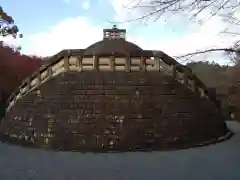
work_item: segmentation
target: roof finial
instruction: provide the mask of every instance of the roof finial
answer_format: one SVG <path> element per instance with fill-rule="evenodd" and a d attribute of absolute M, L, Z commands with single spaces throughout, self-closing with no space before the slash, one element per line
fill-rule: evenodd
<path fill-rule="evenodd" d="M 117 25 L 113 25 L 113 29 L 117 29 Z"/>

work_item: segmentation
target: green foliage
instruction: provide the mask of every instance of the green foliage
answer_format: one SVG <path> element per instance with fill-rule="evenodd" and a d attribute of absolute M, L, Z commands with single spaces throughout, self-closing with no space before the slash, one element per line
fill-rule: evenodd
<path fill-rule="evenodd" d="M 208 88 L 215 88 L 216 90 L 217 99 L 221 101 L 222 107 L 222 112 L 226 118 L 230 118 L 226 116 L 228 116 L 230 112 L 229 112 L 231 107 L 234 106 L 239 106 L 239 110 L 240 108 L 240 104 L 238 105 L 235 101 L 234 104 L 231 100 L 232 95 L 229 90 L 229 87 L 231 87 L 233 83 L 232 79 L 232 75 L 233 69 L 236 67 L 226 66 L 222 66 L 214 62 L 206 62 L 200 61 L 198 62 L 192 62 L 187 64 L 188 67 L 192 69 L 192 70 L 203 82 Z M 239 79 L 240 81 L 240 76 Z"/>
<path fill-rule="evenodd" d="M 229 77 L 228 70 L 232 67 L 226 66 L 221 66 L 218 64 L 214 62 L 211 63 L 206 61 L 207 62 L 200 61 L 198 62 L 192 62 L 187 64 L 188 67 L 192 69 L 195 74 L 209 87 L 212 88 L 212 87 L 217 88 L 217 87 L 219 88 L 226 85 L 227 82 L 225 81 L 228 81 Z"/>
<path fill-rule="evenodd" d="M 14 21 L 12 17 L 5 12 L 4 11 L 2 7 L 0 5 L 0 36 L 6 37 L 5 36 L 11 35 L 15 38 L 19 37 L 22 38 L 22 34 L 19 34 L 19 30 L 17 26 L 14 23 Z"/>

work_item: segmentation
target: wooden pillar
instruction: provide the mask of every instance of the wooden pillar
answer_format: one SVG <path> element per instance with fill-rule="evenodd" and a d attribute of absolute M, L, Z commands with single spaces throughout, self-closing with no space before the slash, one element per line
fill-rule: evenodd
<path fill-rule="evenodd" d="M 19 88 L 20 89 L 20 93 L 21 95 L 25 94 L 26 92 L 24 94 L 24 90 L 23 90 L 26 86 L 26 82 L 24 80 L 23 82 Z"/>
<path fill-rule="evenodd" d="M 17 89 L 15 95 L 15 101 L 19 99 L 20 97 L 21 99 L 21 91 L 20 90 L 22 89 L 18 88 Z"/>
<path fill-rule="evenodd" d="M 125 59 L 125 70 L 126 72 L 130 72 L 130 63 L 131 57 L 129 56 L 128 55 Z"/>
<path fill-rule="evenodd" d="M 205 97 L 205 91 L 202 87 L 198 87 L 199 93 L 200 91 L 200 96 L 203 97 Z"/>
<path fill-rule="evenodd" d="M 93 58 L 93 64 L 94 70 L 99 71 L 99 57 L 94 55 Z"/>
<path fill-rule="evenodd" d="M 83 57 L 82 56 L 78 56 L 77 59 L 77 66 L 79 69 L 79 71 L 82 71 L 83 69 L 82 59 Z"/>
<path fill-rule="evenodd" d="M 141 71 L 146 72 L 146 57 L 145 56 L 141 56 L 140 63 L 141 67 Z"/>
<path fill-rule="evenodd" d="M 109 64 L 112 71 L 115 71 L 116 70 L 115 63 L 115 56 L 111 56 L 109 61 L 111 61 L 109 63 L 111 64 Z"/>
<path fill-rule="evenodd" d="M 36 76 L 36 86 L 39 86 L 41 83 L 41 76 L 39 72 L 38 72 Z"/>
<path fill-rule="evenodd" d="M 47 68 L 49 69 L 47 70 L 48 72 L 48 78 L 51 78 L 53 73 L 52 72 L 52 67 L 51 66 Z"/>
<path fill-rule="evenodd" d="M 69 56 L 65 55 L 64 58 L 64 69 L 65 71 L 69 71 Z"/>
<path fill-rule="evenodd" d="M 171 65 L 172 71 L 173 79 L 176 79 L 177 74 L 177 70 L 175 65 Z"/>
<path fill-rule="evenodd" d="M 30 88 L 31 84 L 30 86 L 31 81 L 30 83 L 30 78 L 28 78 L 27 81 L 26 89 L 26 93 L 29 93 L 30 89 Z"/>
<path fill-rule="evenodd" d="M 160 59 L 155 57 L 154 56 L 155 64 L 156 68 L 159 73 L 160 71 Z"/>

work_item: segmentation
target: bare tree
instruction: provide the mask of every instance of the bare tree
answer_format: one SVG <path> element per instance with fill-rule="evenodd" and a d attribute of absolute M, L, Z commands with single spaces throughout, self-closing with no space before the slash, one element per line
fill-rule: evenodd
<path fill-rule="evenodd" d="M 237 13 L 240 9 L 240 0 L 129 0 L 125 7 L 133 11 L 137 11 L 139 16 L 135 18 L 127 20 L 127 22 L 130 22 L 138 20 L 143 20 L 147 21 L 151 20 L 156 21 L 164 15 L 164 18 L 169 17 L 169 15 L 174 15 L 178 16 L 183 14 L 189 18 L 189 20 L 195 23 L 197 22 L 201 25 L 203 24 L 214 16 L 218 16 L 227 23 L 230 25 L 220 34 L 230 35 L 235 37 L 240 35 L 240 17 L 238 17 Z M 232 59 L 234 66 L 229 68 L 228 71 L 229 81 L 224 83 L 224 86 L 229 87 L 231 91 L 228 90 L 227 97 L 228 98 L 227 102 L 228 106 L 232 106 L 236 107 L 236 116 L 238 120 L 240 117 L 240 52 L 240 40 L 234 43 L 232 47 L 212 48 L 189 53 L 184 55 L 175 57 L 175 58 L 187 61 L 196 55 L 207 54 L 211 52 L 223 52 L 227 57 Z"/>
<path fill-rule="evenodd" d="M 132 19 L 131 19 L 127 21 L 132 21 L 142 19 L 147 19 L 154 16 L 156 20 L 162 16 L 162 15 L 171 13 L 172 14 L 182 13 L 186 13 L 190 15 L 190 19 L 192 19 L 196 18 L 199 14 L 205 10 L 209 10 L 210 11 L 209 16 L 207 19 L 218 14 L 226 14 L 230 15 L 232 13 L 237 9 L 240 4 L 239 0 L 129 0 L 127 4 L 123 6 L 129 9 L 134 10 L 140 11 L 140 13 L 139 17 Z"/>
<path fill-rule="evenodd" d="M 234 48 L 236 47 L 232 47 L 228 48 L 223 48 L 209 49 L 198 51 L 188 53 L 183 55 L 173 57 L 175 58 L 182 61 L 183 62 L 189 62 L 189 60 L 191 60 L 194 56 L 199 55 L 200 55 L 212 52 L 221 52 L 225 53 L 222 55 L 226 55 L 229 59 L 230 57 L 231 61 L 234 65 L 239 61 L 238 59 L 240 51 L 238 47 Z"/>
<path fill-rule="evenodd" d="M 240 27 L 240 21 L 235 15 L 237 10 L 240 5 L 240 0 L 129 0 L 127 4 L 124 5 L 124 7 L 133 11 L 137 11 L 139 16 L 135 18 L 126 20 L 125 22 L 130 22 L 138 20 L 144 20 L 145 22 L 151 20 L 156 21 L 164 15 L 166 16 L 173 15 L 184 15 L 188 17 L 191 22 L 203 24 L 214 16 L 218 15 L 224 20 L 229 23 Z M 207 49 L 189 53 L 185 55 L 174 57 L 181 60 L 186 61 L 190 59 L 196 55 L 203 54 L 211 52 L 219 52 L 217 51 L 223 52 L 227 55 L 234 61 L 236 57 L 240 57 L 239 48 L 239 41 L 231 47 L 224 47 L 217 49 Z M 229 35 L 240 35 L 238 32 L 231 31 L 228 27 L 223 33 L 227 33 Z M 205 12 L 204 11 L 209 13 L 205 13 L 203 17 L 199 17 L 200 14 Z"/>

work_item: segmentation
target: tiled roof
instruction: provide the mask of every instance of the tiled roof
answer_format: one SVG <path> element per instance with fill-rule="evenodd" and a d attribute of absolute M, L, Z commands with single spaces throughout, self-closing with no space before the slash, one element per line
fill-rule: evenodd
<path fill-rule="evenodd" d="M 133 43 L 127 41 L 123 39 L 104 39 L 104 40 L 97 42 L 93 44 L 86 48 L 84 54 L 86 55 L 90 55 L 96 54 L 94 55 L 103 54 L 110 54 L 112 53 L 127 54 L 135 52 L 141 52 L 142 50 L 141 48 Z"/>

